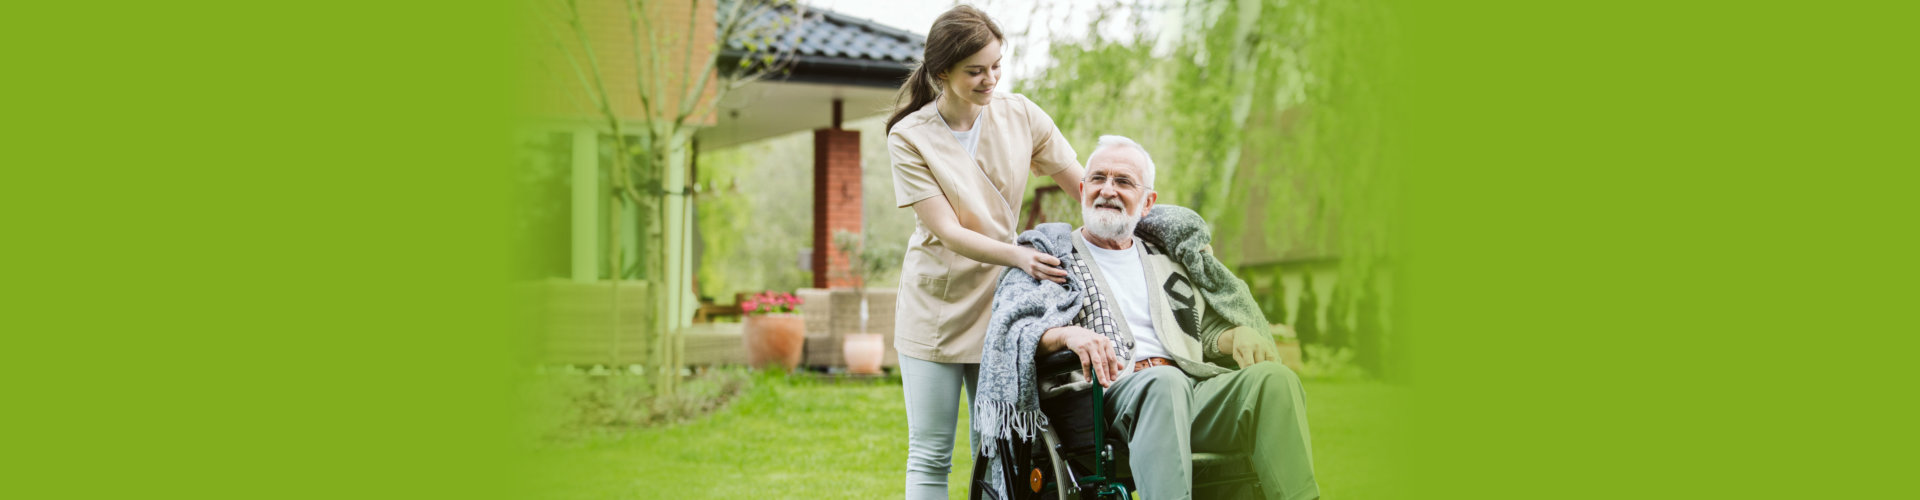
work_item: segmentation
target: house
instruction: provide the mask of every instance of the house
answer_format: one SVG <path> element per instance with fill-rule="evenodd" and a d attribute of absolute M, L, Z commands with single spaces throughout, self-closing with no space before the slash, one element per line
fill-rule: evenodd
<path fill-rule="evenodd" d="M 542 32 L 547 46 L 528 51 L 543 78 L 533 82 L 525 106 L 529 125 L 521 133 L 519 186 L 525 199 L 514 225 L 522 246 L 516 275 L 560 288 L 593 286 L 631 290 L 631 299 L 621 299 L 621 314 L 653 319 L 642 331 L 686 331 L 698 306 L 692 288 L 693 197 L 713 187 L 697 185 L 698 153 L 810 129 L 814 135 L 813 262 L 815 288 L 843 286 L 838 272 L 849 264 L 829 243 L 834 230 L 861 230 L 860 132 L 840 128 L 844 121 L 869 116 L 892 105 L 897 90 L 921 55 L 925 39 L 920 35 L 853 16 L 817 9 L 776 8 L 743 19 L 747 27 L 776 27 L 762 37 L 739 37 L 715 44 L 731 9 L 743 5 L 734 1 L 643 2 L 644 16 L 629 16 L 623 0 L 579 0 L 577 12 L 553 1 Z M 570 311 L 558 329 L 583 332 L 571 341 L 535 350 L 551 359 L 569 362 L 641 362 L 646 345 L 642 339 L 609 349 L 630 327 L 598 319 L 611 316 L 604 294 L 559 291 L 538 301 L 544 311 Z M 687 118 L 692 132 L 681 161 L 644 174 L 623 192 L 640 193 L 646 205 L 635 207 L 618 193 L 622 180 L 610 176 L 618 145 L 643 142 L 638 133 L 676 118 L 673 112 L 690 100 L 709 112 Z M 703 78 L 712 81 L 755 68 L 766 47 L 790 56 L 784 69 L 736 88 L 698 87 Z M 661 275 L 633 281 L 640 255 L 664 257 Z M 610 133 L 609 113 L 629 135 L 624 142 Z M 634 88 L 665 88 L 645 99 Z M 686 337 L 687 350 L 704 352 L 695 338 Z M 638 226 L 655 234 L 635 235 Z M 699 73 L 712 60 L 712 72 Z"/>

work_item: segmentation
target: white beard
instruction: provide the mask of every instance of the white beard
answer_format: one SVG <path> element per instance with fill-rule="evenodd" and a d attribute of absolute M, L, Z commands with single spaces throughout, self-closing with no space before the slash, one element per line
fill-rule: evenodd
<path fill-rule="evenodd" d="M 1120 204 L 1118 199 L 1099 197 L 1093 203 L 1082 205 L 1083 230 L 1104 239 L 1124 241 L 1130 239 L 1133 232 L 1141 217 L 1137 214 L 1127 213 L 1125 207 L 1118 213 L 1094 209 L 1102 203 Z"/>

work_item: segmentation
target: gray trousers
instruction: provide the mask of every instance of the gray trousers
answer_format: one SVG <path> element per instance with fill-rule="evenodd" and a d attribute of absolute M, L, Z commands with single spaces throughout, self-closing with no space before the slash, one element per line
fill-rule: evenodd
<path fill-rule="evenodd" d="M 973 402 L 979 369 L 979 364 L 943 363 L 917 359 L 901 354 L 899 358 L 909 431 L 905 498 L 915 500 L 948 498 L 948 479 L 958 418 L 960 392 L 964 384 L 969 407 Z M 977 446 L 978 439 L 970 439 L 969 446 Z"/>
<path fill-rule="evenodd" d="M 1152 500 L 1194 498 L 1191 452 L 1248 453 L 1268 499 L 1318 499 L 1319 489 L 1314 475 L 1303 391 L 1298 376 L 1278 362 L 1263 362 L 1235 372 L 1197 381 L 1173 365 L 1154 367 L 1124 376 L 1107 389 L 1107 410 L 1116 416 L 1115 430 L 1129 442 L 1130 465 L 1141 499 Z"/>

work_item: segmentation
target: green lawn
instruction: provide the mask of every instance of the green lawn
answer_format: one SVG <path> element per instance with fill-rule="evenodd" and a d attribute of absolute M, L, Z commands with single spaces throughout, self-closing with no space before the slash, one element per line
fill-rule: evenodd
<path fill-rule="evenodd" d="M 540 449 L 531 456 L 539 471 L 536 487 L 546 497 L 572 499 L 683 498 L 899 498 L 902 493 L 906 427 L 898 383 L 843 382 L 835 383 L 762 376 L 737 400 L 712 415 L 694 421 Z M 1373 382 L 1308 380 L 1308 400 L 1319 480 L 1328 498 L 1398 498 L 1386 486 L 1392 475 L 1386 466 L 1392 445 L 1393 386 Z M 963 453 L 955 461 L 951 485 L 953 498 L 964 498 L 972 460 Z M 965 450 L 966 432 L 960 432 L 956 448 Z"/>

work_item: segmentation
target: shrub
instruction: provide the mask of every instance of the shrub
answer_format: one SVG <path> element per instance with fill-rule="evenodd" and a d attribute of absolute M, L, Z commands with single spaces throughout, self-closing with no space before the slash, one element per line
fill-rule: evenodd
<path fill-rule="evenodd" d="M 1352 347 L 1350 343 L 1351 331 L 1348 320 L 1350 316 L 1348 306 L 1351 298 L 1347 292 L 1350 288 L 1344 286 L 1344 282 L 1337 282 L 1331 294 L 1325 321 L 1321 330 L 1321 344 L 1332 347 L 1345 348 Z"/>
<path fill-rule="evenodd" d="M 1312 283 L 1312 273 L 1303 274 L 1303 288 L 1301 292 L 1297 309 L 1297 315 L 1293 326 L 1302 345 L 1317 344 L 1321 342 L 1321 338 L 1317 315 L 1319 309 L 1315 289 Z M 1303 350 L 1303 363 L 1311 356 Z"/>
<path fill-rule="evenodd" d="M 1355 330 L 1354 347 L 1356 351 L 1356 363 L 1368 372 L 1376 376 L 1386 376 L 1384 362 L 1387 352 L 1392 346 L 1387 345 L 1385 326 L 1382 320 L 1379 293 L 1370 290 L 1359 298 L 1357 326 Z"/>

